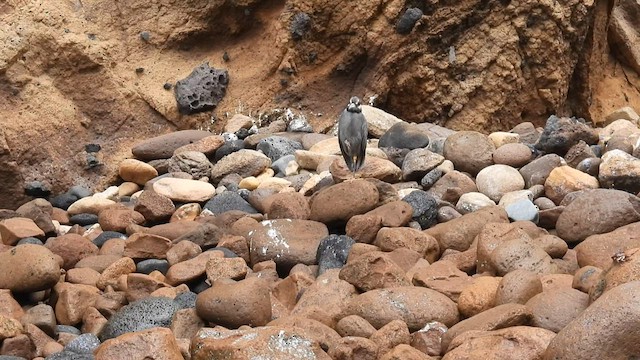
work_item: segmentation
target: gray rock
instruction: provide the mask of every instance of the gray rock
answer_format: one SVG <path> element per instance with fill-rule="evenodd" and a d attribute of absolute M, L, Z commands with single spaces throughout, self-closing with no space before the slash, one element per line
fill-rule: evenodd
<path fill-rule="evenodd" d="M 440 155 L 423 148 L 411 150 L 406 156 L 402 164 L 402 171 L 404 180 L 418 180 L 423 178 L 428 173 L 434 169 L 444 161 L 444 157 Z"/>
<path fill-rule="evenodd" d="M 65 351 L 73 352 L 79 354 L 93 354 L 93 352 L 101 343 L 99 339 L 93 334 L 89 333 L 85 333 L 75 338 L 68 343 L 64 348 Z"/>
<path fill-rule="evenodd" d="M 221 159 L 212 167 L 211 176 L 211 180 L 215 183 L 224 177 L 230 174 L 235 173 L 243 177 L 254 176 L 258 175 L 270 166 L 271 160 L 262 153 L 254 150 L 243 149 L 226 156 Z"/>
<path fill-rule="evenodd" d="M 78 198 L 78 197 L 74 195 L 68 193 L 64 193 L 56 196 L 51 199 L 50 201 L 53 207 L 59 208 L 65 210 L 67 210 L 69 206 L 79 199 Z"/>
<path fill-rule="evenodd" d="M 236 138 L 235 140 L 226 141 L 222 146 L 215 151 L 214 157 L 214 161 L 218 161 L 227 155 L 238 151 L 244 149 L 244 141 Z"/>
<path fill-rule="evenodd" d="M 440 169 L 437 168 L 430 171 L 422 178 L 420 183 L 422 187 L 426 190 L 430 188 L 443 176 L 444 172 Z"/>
<path fill-rule="evenodd" d="M 93 195 L 93 192 L 85 187 L 80 185 L 74 185 L 69 189 L 67 193 L 78 198 L 78 199 L 88 197 Z"/>
<path fill-rule="evenodd" d="M 544 185 L 545 182 L 552 170 L 564 164 L 564 159 L 556 154 L 548 154 L 536 159 L 522 167 L 519 171 L 525 181 L 525 187 L 528 188 L 535 185 Z"/>
<path fill-rule="evenodd" d="M 74 326 L 64 325 L 56 325 L 56 332 L 59 333 L 68 333 L 76 335 L 80 335 L 81 333 L 81 331 L 75 327 Z"/>
<path fill-rule="evenodd" d="M 273 161 L 275 161 L 286 155 L 293 155 L 296 150 L 302 150 L 303 148 L 301 143 L 297 141 L 291 140 L 284 137 L 278 136 L 270 136 L 260 141 L 257 146 L 257 150 L 261 151 Z"/>
<path fill-rule="evenodd" d="M 287 128 L 287 131 L 292 132 L 304 132 L 309 133 L 313 132 L 313 128 L 303 116 L 297 116 L 290 121 Z"/>
<path fill-rule="evenodd" d="M 640 159 L 626 153 L 620 150 L 614 150 L 605 153 L 602 157 L 602 161 L 599 166 L 599 173 L 598 178 L 602 187 L 618 189 L 634 193 L 640 192 Z"/>
<path fill-rule="evenodd" d="M 390 147 L 411 149 L 424 148 L 429 144 L 429 135 L 415 124 L 412 124 L 404 122 L 399 122 L 390 127 L 380 139 L 378 146 L 381 147 Z"/>
<path fill-rule="evenodd" d="M 116 337 L 128 332 L 139 331 L 155 327 L 169 327 L 174 313 L 181 308 L 180 304 L 172 299 L 161 297 L 149 297 L 132 303 L 123 307 L 110 318 L 99 335 L 99 339 L 102 341 Z"/>
<path fill-rule="evenodd" d="M 278 159 L 271 164 L 271 168 L 277 173 L 285 173 L 286 168 L 290 161 L 295 160 L 295 155 L 291 154 L 290 155 L 286 155 Z"/>
<path fill-rule="evenodd" d="M 96 246 L 101 247 L 104 243 L 110 239 L 116 238 L 117 239 L 127 239 L 126 235 L 118 232 L 112 231 L 105 231 L 101 233 L 92 241 Z"/>
<path fill-rule="evenodd" d="M 44 244 L 41 240 L 33 237 L 28 237 L 22 239 L 17 242 L 16 246 L 19 245 L 27 244 L 42 245 Z"/>
<path fill-rule="evenodd" d="M 410 204 L 413 209 L 413 214 L 412 219 L 420 224 L 422 229 L 426 229 L 436 224 L 437 222 L 437 216 L 438 208 L 436 199 L 430 194 L 421 190 L 416 190 L 405 196 L 402 200 Z"/>
<path fill-rule="evenodd" d="M 178 294 L 174 299 L 174 300 L 180 307 L 184 309 L 187 308 L 195 308 L 195 306 L 197 295 L 195 292 L 194 292 L 189 291 Z"/>
<path fill-rule="evenodd" d="M 168 271 L 169 265 L 168 261 L 163 259 L 146 259 L 136 264 L 136 272 L 145 274 L 149 274 L 156 270 L 164 274 Z"/>
<path fill-rule="evenodd" d="M 418 20 L 423 16 L 423 12 L 418 8 L 408 8 L 403 14 L 398 21 L 396 25 L 396 32 L 400 34 L 405 34 L 403 35 L 409 34 L 415 25 Z"/>
<path fill-rule="evenodd" d="M 94 360 L 95 358 L 93 354 L 79 354 L 71 351 L 67 351 L 63 350 L 63 351 L 56 353 L 52 354 L 49 356 L 44 359 L 46 360 Z"/>
<path fill-rule="evenodd" d="M 206 111 L 215 108 L 225 95 L 227 86 L 229 81 L 229 76 L 227 70 L 217 69 L 211 68 L 208 63 L 204 63 L 194 69 L 190 75 L 184 79 L 177 81 L 175 85 L 175 95 L 179 110 L 182 114 L 191 114 Z"/>
<path fill-rule="evenodd" d="M 301 40 L 311 27 L 311 19 L 309 15 L 304 12 L 297 12 L 292 18 L 290 26 L 290 32 L 292 39 L 297 40 Z"/>
<path fill-rule="evenodd" d="M 570 148 L 582 140 L 589 145 L 596 144 L 599 139 L 597 133 L 580 119 L 564 117 L 560 118 L 552 114 L 547 120 L 545 127 L 535 146 L 539 150 L 549 153 L 555 153 L 561 155 L 565 155 Z"/>
<path fill-rule="evenodd" d="M 258 211 L 249 204 L 246 200 L 241 197 L 238 193 L 230 191 L 227 191 L 215 196 L 205 204 L 204 209 L 211 211 L 215 215 L 216 215 L 232 210 L 238 210 L 243 211 L 249 213 L 258 213 Z"/>
<path fill-rule="evenodd" d="M 505 209 L 510 220 L 515 221 L 530 221 L 536 223 L 538 222 L 539 214 L 539 210 L 537 206 L 531 201 L 527 199 L 523 199 L 512 203 L 506 206 L 506 209 Z"/>
<path fill-rule="evenodd" d="M 212 165 L 204 153 L 193 151 L 185 151 L 174 155 L 172 157 L 168 168 L 169 172 L 184 172 L 190 174 L 195 179 L 199 179 L 210 176 L 210 173 Z"/>
<path fill-rule="evenodd" d="M 323 274 L 327 269 L 341 268 L 345 265 L 351 248 L 355 242 L 353 239 L 345 235 L 337 235 L 333 234 L 321 240 L 317 250 L 316 259 L 319 267 L 318 271 L 318 275 Z"/>

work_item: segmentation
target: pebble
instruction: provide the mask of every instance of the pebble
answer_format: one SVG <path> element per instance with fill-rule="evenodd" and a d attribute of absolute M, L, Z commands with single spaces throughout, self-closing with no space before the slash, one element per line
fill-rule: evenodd
<path fill-rule="evenodd" d="M 598 179 L 580 171 L 567 166 L 561 166 L 552 170 L 549 175 L 544 184 L 546 197 L 547 197 L 559 205 L 566 195 L 572 192 L 582 190 L 595 189 L 599 188 L 599 184 Z"/>
<path fill-rule="evenodd" d="M 569 149 L 581 140 L 590 145 L 598 143 L 598 136 L 594 129 L 591 128 L 576 118 L 558 117 L 552 114 L 547 120 L 545 127 L 538 141 L 535 145 L 537 149 L 541 150 L 548 153 L 555 153 L 562 156 L 566 154 Z"/>
<path fill-rule="evenodd" d="M 254 208 L 244 199 L 236 192 L 228 191 L 227 191 L 215 196 L 204 205 L 203 209 L 209 211 L 215 215 L 234 210 L 242 211 L 248 213 L 257 213 L 257 210 Z"/>
<path fill-rule="evenodd" d="M 405 271 L 385 253 L 377 251 L 371 251 L 356 257 L 352 260 L 347 262 L 340 272 L 340 279 L 344 280 L 353 285 L 362 292 L 367 292 L 375 289 L 392 288 L 403 286 L 408 286 L 412 283 L 405 275 Z"/>
<path fill-rule="evenodd" d="M 228 174 L 235 173 L 243 177 L 254 176 L 258 175 L 271 166 L 271 160 L 267 156 L 258 151 L 243 149 L 228 155 L 215 163 L 212 168 L 211 175 L 211 179 L 215 184 Z"/>
<path fill-rule="evenodd" d="M 81 235 L 70 233 L 53 238 L 49 238 L 45 243 L 45 247 L 55 254 L 61 257 L 63 261 L 62 267 L 67 270 L 73 267 L 81 260 L 89 256 L 97 255 L 99 250 L 98 247 L 89 240 Z"/>
<path fill-rule="evenodd" d="M 388 129 L 380 138 L 378 146 L 382 148 L 387 147 L 412 149 L 425 148 L 429 143 L 429 136 L 427 132 L 423 130 L 415 124 L 403 122 L 397 122 Z"/>
<path fill-rule="evenodd" d="M 445 160 L 443 156 L 432 152 L 423 148 L 418 148 L 408 152 L 402 163 L 402 173 L 403 179 L 407 181 L 412 180 L 417 180 L 421 179 L 443 162 Z"/>
<path fill-rule="evenodd" d="M 497 204 L 483 193 L 475 192 L 470 192 L 462 194 L 458 200 L 456 204 L 456 210 L 461 214 L 465 214 L 473 212 L 478 210 L 484 207 L 490 206 L 494 206 Z"/>
<path fill-rule="evenodd" d="M 133 302 L 123 307 L 110 318 L 98 336 L 101 341 L 103 341 L 114 338 L 126 333 L 158 327 L 169 327 L 174 313 L 180 309 L 180 305 L 172 299 L 161 297 L 151 297 Z"/>
<path fill-rule="evenodd" d="M 276 161 L 284 156 L 290 155 L 294 155 L 296 150 L 302 150 L 303 148 L 301 143 L 284 137 L 278 136 L 272 136 L 261 140 L 257 145 L 256 149 L 260 151 L 270 158 L 272 162 Z"/>
<path fill-rule="evenodd" d="M 497 147 L 493 154 L 493 160 L 495 164 L 501 164 L 516 168 L 519 168 L 527 164 L 531 161 L 532 156 L 531 149 L 527 146 L 521 143 L 509 143 Z"/>
<path fill-rule="evenodd" d="M 151 328 L 132 333 L 123 334 L 115 338 L 106 341 L 96 348 L 95 353 L 95 360 L 121 359 L 129 357 L 142 359 L 146 358 L 155 359 L 161 358 L 175 360 L 183 359 L 181 351 L 171 330 L 163 328 Z"/>
<path fill-rule="evenodd" d="M 81 198 L 73 203 L 68 207 L 67 212 L 70 216 L 83 213 L 97 214 L 103 209 L 107 207 L 115 204 L 115 201 L 99 196 L 95 195 L 93 196 Z"/>
<path fill-rule="evenodd" d="M 531 200 L 527 199 L 516 201 L 506 206 L 505 209 L 507 213 L 509 219 L 513 221 L 529 221 L 537 224 L 539 219 L 539 209 Z"/>
<path fill-rule="evenodd" d="M 196 151 L 182 151 L 172 156 L 167 167 L 169 172 L 183 172 L 189 174 L 195 179 L 209 178 L 210 177 L 212 165 L 204 153 Z"/>
<path fill-rule="evenodd" d="M 330 269 L 340 269 L 345 265 L 351 248 L 355 242 L 353 239 L 345 235 L 329 235 L 321 240 L 318 246 L 316 254 L 316 261 L 318 265 L 318 276 Z"/>
<path fill-rule="evenodd" d="M 153 191 L 174 201 L 179 202 L 203 202 L 212 198 L 215 193 L 215 189 L 214 186 L 206 182 L 194 180 L 174 178 L 161 178 L 153 184 Z"/>
<path fill-rule="evenodd" d="M 309 201 L 311 210 L 310 219 L 324 223 L 329 223 L 335 221 L 348 221 L 352 216 L 365 213 L 371 210 L 377 205 L 379 198 L 379 193 L 375 185 L 367 181 L 359 179 L 330 186 L 314 194 Z"/>
<path fill-rule="evenodd" d="M 636 196 L 623 191 L 610 189 L 595 189 L 583 192 L 565 208 L 558 218 L 556 228 L 559 236 L 569 243 L 577 243 L 592 235 L 606 233 L 628 224 L 640 221 L 640 199 Z"/>
<path fill-rule="evenodd" d="M 158 171 L 152 166 L 142 161 L 134 159 L 125 159 L 120 163 L 119 168 L 119 174 L 121 178 L 125 181 L 129 181 L 134 183 L 138 185 L 144 186 L 146 182 L 152 179 L 158 175 Z"/>
<path fill-rule="evenodd" d="M 413 211 L 411 219 L 417 222 L 423 230 L 431 227 L 437 223 L 437 200 L 430 193 L 419 190 L 417 190 L 402 198 L 403 201 L 411 205 Z"/>
<path fill-rule="evenodd" d="M 445 158 L 452 161 L 456 169 L 460 171 L 467 172 L 473 175 L 477 174 L 484 168 L 493 164 L 493 152 L 495 149 L 495 145 L 488 136 L 474 131 L 460 131 L 448 137 L 445 142 L 443 152 Z"/>
<path fill-rule="evenodd" d="M 0 221 L 0 236 L 4 245 L 13 245 L 23 238 L 36 237 L 44 237 L 45 233 L 38 227 L 34 221 L 28 218 L 15 217 Z"/>
<path fill-rule="evenodd" d="M 143 161 L 159 159 L 168 159 L 173 155 L 174 151 L 182 146 L 193 143 L 197 141 L 212 135 L 210 132 L 197 130 L 182 130 L 151 138 L 146 140 L 134 146 L 131 151 L 135 157 Z"/>
<path fill-rule="evenodd" d="M 502 277 L 495 294 L 495 305 L 500 305 L 509 303 L 526 304 L 529 299 L 542 292 L 542 283 L 539 276 L 532 272 L 525 270 L 518 269 L 508 273 Z"/>
<path fill-rule="evenodd" d="M 494 357 L 499 358 L 512 359 L 540 359 L 544 358 L 545 350 L 556 334 L 546 329 L 527 326 L 511 326 L 506 328 L 497 330 L 487 331 L 468 332 L 457 337 L 452 341 L 447 350 L 447 359 L 453 360 L 472 359 L 485 359 Z"/>
<path fill-rule="evenodd" d="M 639 159 L 620 150 L 613 150 L 605 153 L 602 157 L 602 161 L 599 166 L 598 178 L 603 188 L 613 188 L 635 193 L 640 192 L 640 159 Z"/>
<path fill-rule="evenodd" d="M 505 193 L 524 189 L 525 185 L 524 179 L 516 169 L 506 165 L 491 165 L 481 170 L 477 175 L 476 180 L 476 184 L 480 192 L 486 195 L 495 202 L 498 202 Z"/>
<path fill-rule="evenodd" d="M 379 139 L 382 136 L 394 125 L 402 122 L 402 120 L 393 115 L 373 106 L 365 105 L 361 105 L 362 113 L 367 121 L 368 129 L 369 134 Z"/>
<path fill-rule="evenodd" d="M 503 145 L 519 143 L 520 141 L 520 136 L 518 133 L 508 132 L 494 132 L 490 134 L 489 133 L 489 137 L 493 143 L 496 149 L 502 147 Z"/>
<path fill-rule="evenodd" d="M 557 333 L 566 326 L 588 307 L 589 303 L 589 295 L 573 288 L 557 288 L 544 291 L 534 296 L 526 302 L 526 306 L 532 312 L 532 325 L 538 327 L 546 329 Z"/>

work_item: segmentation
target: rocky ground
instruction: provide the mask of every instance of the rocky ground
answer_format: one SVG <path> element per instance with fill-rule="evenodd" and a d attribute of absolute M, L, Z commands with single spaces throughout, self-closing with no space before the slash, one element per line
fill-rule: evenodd
<path fill-rule="evenodd" d="M 227 123 L 222 136 L 199 130 L 178 131 L 140 142 L 131 149 L 133 157 L 117 164 L 119 182 L 96 194 L 79 185 L 48 199 L 38 197 L 14 210 L 0 210 L 0 359 L 446 359 L 628 359 L 640 356 L 640 304 L 640 197 L 640 118 L 630 107 L 611 113 L 606 127 L 593 129 L 580 119 L 551 116 L 542 129 L 525 122 L 506 132 L 453 131 L 436 125 L 407 123 L 377 108 L 362 106 L 371 134 L 365 165 L 354 179 L 340 156 L 336 136 L 314 133 L 303 117 L 258 128 L 252 118 L 237 114 Z"/>

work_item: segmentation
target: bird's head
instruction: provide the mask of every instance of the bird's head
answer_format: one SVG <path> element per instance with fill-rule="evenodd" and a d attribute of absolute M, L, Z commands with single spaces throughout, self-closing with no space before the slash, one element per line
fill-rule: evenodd
<path fill-rule="evenodd" d="M 360 104 L 360 100 L 358 97 L 354 96 L 352 98 L 351 96 L 349 103 L 347 107 L 347 111 L 352 112 L 361 112 Z"/>

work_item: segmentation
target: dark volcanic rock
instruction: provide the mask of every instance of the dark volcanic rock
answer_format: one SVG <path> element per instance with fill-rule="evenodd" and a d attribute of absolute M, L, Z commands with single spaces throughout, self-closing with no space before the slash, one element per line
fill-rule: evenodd
<path fill-rule="evenodd" d="M 402 200 L 410 204 L 413 209 L 413 214 L 412 219 L 420 224 L 421 228 L 424 229 L 431 227 L 437 223 L 437 216 L 438 208 L 436 199 L 433 196 L 426 192 L 421 190 L 416 190 L 405 196 Z"/>
<path fill-rule="evenodd" d="M 232 140 L 227 142 L 216 150 L 214 157 L 214 161 L 217 161 L 221 159 L 225 156 L 234 152 L 244 149 L 244 140 Z"/>
<path fill-rule="evenodd" d="M 227 86 L 229 81 L 229 76 L 227 70 L 217 69 L 211 68 L 207 62 L 197 67 L 192 72 L 187 78 L 177 81 L 175 87 L 175 95 L 180 112 L 184 114 L 191 114 L 209 110 L 215 108 L 225 95 Z"/>
<path fill-rule="evenodd" d="M 92 241 L 96 246 L 101 247 L 107 240 L 115 238 L 120 239 L 126 239 L 127 237 L 126 235 L 118 232 L 112 231 L 105 231 L 101 233 L 95 238 Z"/>
<path fill-rule="evenodd" d="M 204 209 L 211 211 L 215 215 L 223 213 L 227 211 L 234 210 L 238 210 L 243 211 L 249 213 L 257 213 L 257 210 L 254 208 L 244 199 L 236 192 L 228 191 L 227 191 L 215 196 L 205 204 Z"/>
<path fill-rule="evenodd" d="M 351 248 L 355 242 L 353 239 L 345 235 L 338 235 L 332 234 L 322 240 L 321 241 L 318 247 L 316 259 L 319 266 L 318 273 L 319 275 L 323 274 L 326 270 L 336 268 L 342 268 L 346 262 Z"/>
<path fill-rule="evenodd" d="M 594 129 L 591 128 L 582 122 L 575 118 L 562 118 L 552 115 L 547 120 L 544 130 L 535 146 L 538 149 L 550 153 L 555 153 L 561 155 L 565 155 L 570 148 L 575 145 L 581 140 L 590 145 L 598 143 L 598 136 Z"/>
<path fill-rule="evenodd" d="M 167 273 L 169 266 L 168 260 L 160 259 L 146 259 L 136 264 L 136 272 L 145 274 L 149 274 L 153 271 L 157 270 L 165 275 Z"/>
<path fill-rule="evenodd" d="M 39 181 L 32 181 L 25 184 L 24 190 L 26 195 L 36 197 L 46 197 L 50 195 L 51 191 L 49 187 L 45 184 Z"/>
<path fill-rule="evenodd" d="M 311 19 L 309 15 L 303 12 L 297 12 L 292 18 L 290 27 L 290 31 L 292 39 L 296 40 L 300 40 L 311 27 Z"/>
<path fill-rule="evenodd" d="M 413 28 L 416 22 L 423 16 L 423 12 L 418 8 L 409 8 L 403 14 L 398 21 L 396 25 L 396 29 L 397 33 L 402 34 L 409 34 Z"/>
<path fill-rule="evenodd" d="M 171 299 L 162 297 L 151 297 L 136 301 L 122 308 L 111 317 L 104 327 L 99 336 L 102 341 L 120 336 L 125 333 L 143 330 L 155 327 L 169 327 L 173 316 L 175 312 L 181 309 L 181 305 L 177 302 Z"/>
<path fill-rule="evenodd" d="M 389 147 L 411 149 L 421 148 L 426 147 L 429 143 L 429 138 L 428 134 L 416 125 L 404 122 L 400 122 L 395 124 L 384 133 L 380 139 L 378 146 L 381 147 Z"/>
<path fill-rule="evenodd" d="M 301 143 L 297 141 L 291 140 L 284 137 L 278 136 L 272 136 L 261 140 L 257 145 L 257 150 L 261 151 L 272 160 L 272 162 L 277 160 L 282 157 L 288 155 L 293 155 L 296 150 L 302 150 L 303 148 Z"/>

